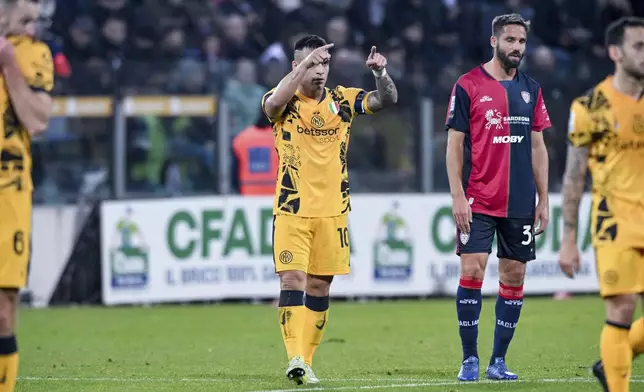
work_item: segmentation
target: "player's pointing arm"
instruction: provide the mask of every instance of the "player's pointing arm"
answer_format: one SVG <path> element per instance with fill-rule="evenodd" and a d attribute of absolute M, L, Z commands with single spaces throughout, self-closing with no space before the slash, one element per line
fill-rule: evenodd
<path fill-rule="evenodd" d="M 17 49 L 7 38 L 0 38 L 0 63 L 12 105 L 20 122 L 32 134 L 37 134 L 43 132 L 47 129 L 49 119 L 52 109 L 52 99 L 49 94 L 53 87 L 53 62 L 50 50 L 44 43 L 38 42 L 20 45 Z"/>
<path fill-rule="evenodd" d="M 330 62 L 331 54 L 327 51 L 335 45 L 331 43 L 315 49 L 307 56 L 303 59 L 300 58 L 302 55 L 296 51 L 293 63 L 293 70 L 281 80 L 273 93 L 266 100 L 264 104 L 264 109 L 268 117 L 273 119 L 279 117 L 284 111 L 288 102 L 292 99 L 298 88 L 304 80 L 307 73 L 310 69 L 319 65 L 326 65 Z"/>
<path fill-rule="evenodd" d="M 371 51 L 367 59 L 366 64 L 372 71 L 375 77 L 377 90 L 369 93 L 367 99 L 367 106 L 370 112 L 376 112 L 392 105 L 396 103 L 398 99 L 398 94 L 396 86 L 386 70 L 387 61 L 385 57 L 376 51 L 376 47 L 372 46 Z"/>

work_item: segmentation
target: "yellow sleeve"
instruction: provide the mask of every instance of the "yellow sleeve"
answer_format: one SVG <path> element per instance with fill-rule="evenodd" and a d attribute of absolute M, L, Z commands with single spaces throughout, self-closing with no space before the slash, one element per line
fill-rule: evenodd
<path fill-rule="evenodd" d="M 276 89 L 274 88 L 273 88 L 265 94 L 264 95 L 261 100 L 261 105 L 263 114 L 268 118 L 271 123 L 278 119 L 276 118 L 271 118 L 266 112 L 265 107 L 265 103 L 268 98 L 273 94 Z"/>
<path fill-rule="evenodd" d="M 16 60 L 23 74 L 28 85 L 35 91 L 51 92 L 54 86 L 54 66 L 51 52 L 48 46 L 43 42 L 25 38 L 15 45 Z"/>
<path fill-rule="evenodd" d="M 337 89 L 344 98 L 349 104 L 351 108 L 352 117 L 354 118 L 360 115 L 367 114 L 373 114 L 373 112 L 368 109 L 367 104 L 367 98 L 369 93 L 363 89 L 359 88 L 352 88 L 354 87 L 347 88 L 342 86 L 338 86 Z"/>
<path fill-rule="evenodd" d="M 594 136 L 598 131 L 598 123 L 589 112 L 587 108 L 581 101 L 586 97 L 575 99 L 571 105 L 570 109 L 568 127 L 568 138 L 571 144 L 576 147 L 585 147 L 592 144 Z"/>

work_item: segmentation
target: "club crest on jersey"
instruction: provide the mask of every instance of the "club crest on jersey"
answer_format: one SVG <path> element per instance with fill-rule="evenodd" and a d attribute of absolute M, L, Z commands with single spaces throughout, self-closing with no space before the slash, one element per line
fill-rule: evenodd
<path fill-rule="evenodd" d="M 340 106 L 337 101 L 332 101 L 328 106 L 330 111 L 335 115 L 338 115 L 340 112 Z"/>
<path fill-rule="evenodd" d="M 522 90 L 521 95 L 523 99 L 526 103 L 530 103 L 530 96 L 529 92 L 525 91 L 523 91 Z"/>
<path fill-rule="evenodd" d="M 314 127 L 319 129 L 323 127 L 325 125 L 325 121 L 318 111 L 315 111 L 311 119 L 311 123 Z"/>
<path fill-rule="evenodd" d="M 460 236 L 460 242 L 464 245 L 466 245 L 469 240 L 470 236 L 470 234 L 468 233 L 461 232 L 459 238 Z"/>

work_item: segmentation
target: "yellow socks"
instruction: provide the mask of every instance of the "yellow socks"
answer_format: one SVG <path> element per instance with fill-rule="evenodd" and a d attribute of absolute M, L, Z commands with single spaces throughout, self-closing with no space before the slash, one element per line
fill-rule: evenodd
<path fill-rule="evenodd" d="M 312 366 L 313 356 L 322 339 L 325 330 L 328 324 L 329 296 L 318 297 L 306 294 L 305 308 L 306 316 L 303 333 L 303 349 L 304 361 L 310 366 Z"/>
<path fill-rule="evenodd" d="M 15 387 L 18 370 L 18 359 L 17 344 L 15 336 L 5 337 L 0 337 L 0 392 L 13 392 Z"/>
<path fill-rule="evenodd" d="M 304 360 L 308 365 L 312 365 L 313 356 L 322 339 L 325 330 L 328 324 L 329 296 L 319 297 L 306 294 L 306 306 L 304 306 L 304 292 L 296 290 L 284 290 L 280 292 L 279 311 L 279 321 L 283 339 L 289 360 L 296 356 L 302 356 Z M 4 392 L 1 388 L 0 392 Z"/>
<path fill-rule="evenodd" d="M 636 356 L 644 353 L 644 317 L 637 320 L 631 324 L 629 335 L 629 339 L 630 343 L 634 356 Z"/>
<path fill-rule="evenodd" d="M 304 306 L 304 292 L 297 290 L 284 290 L 280 292 L 279 309 L 279 319 L 280 327 L 287 354 L 289 360 L 296 356 L 303 356 L 302 334 L 306 313 Z"/>
<path fill-rule="evenodd" d="M 631 373 L 633 351 L 629 339 L 629 327 L 607 321 L 600 336 L 600 351 L 609 389 L 612 392 L 628 392 Z"/>

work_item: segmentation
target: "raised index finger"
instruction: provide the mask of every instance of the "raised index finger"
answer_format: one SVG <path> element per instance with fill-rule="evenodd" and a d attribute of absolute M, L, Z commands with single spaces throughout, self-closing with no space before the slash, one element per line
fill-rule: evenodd
<path fill-rule="evenodd" d="M 321 51 L 330 49 L 330 48 L 334 47 L 334 43 L 330 43 L 320 47 L 319 50 Z"/>

